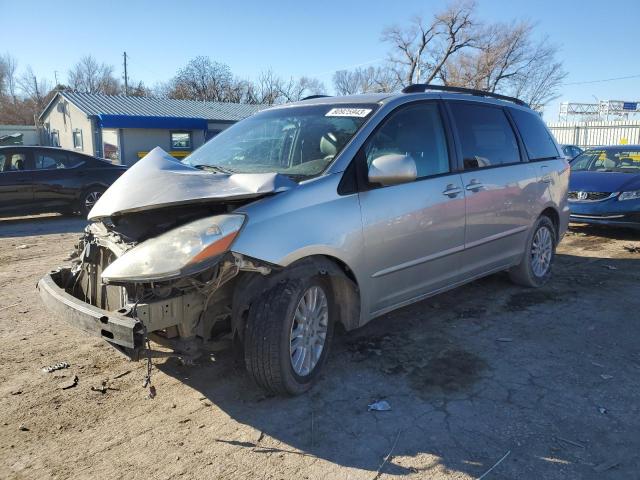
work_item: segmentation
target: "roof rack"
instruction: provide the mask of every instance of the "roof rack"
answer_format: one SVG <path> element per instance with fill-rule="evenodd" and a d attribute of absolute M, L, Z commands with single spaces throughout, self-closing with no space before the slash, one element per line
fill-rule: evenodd
<path fill-rule="evenodd" d="M 301 101 L 313 99 L 320 98 L 330 97 L 330 95 L 318 94 L 316 95 L 310 95 L 305 97 L 301 99 Z"/>
<path fill-rule="evenodd" d="M 489 97 L 512 102 L 520 106 L 529 107 L 529 105 L 520 99 L 490 92 L 481 90 L 450 86 L 424 84 L 411 84 L 403 89 L 401 93 L 415 93 L 424 92 L 430 90 L 448 92 L 469 94 L 476 96 Z"/>

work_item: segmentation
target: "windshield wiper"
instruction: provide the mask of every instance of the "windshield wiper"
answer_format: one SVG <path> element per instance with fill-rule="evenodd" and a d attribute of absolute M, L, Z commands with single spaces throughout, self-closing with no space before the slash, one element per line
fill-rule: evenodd
<path fill-rule="evenodd" d="M 195 168 L 197 168 L 201 170 L 214 171 L 212 172 L 227 174 L 231 174 L 236 173 L 232 170 L 227 168 L 214 165 L 200 164 L 196 165 L 191 165 Z"/>

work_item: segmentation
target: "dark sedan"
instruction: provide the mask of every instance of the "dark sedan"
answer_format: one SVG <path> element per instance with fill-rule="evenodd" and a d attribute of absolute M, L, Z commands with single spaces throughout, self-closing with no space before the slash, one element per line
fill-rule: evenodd
<path fill-rule="evenodd" d="M 114 165 L 104 160 L 76 152 L 53 147 L 39 147 L 8 146 L 0 148 L 0 215 L 4 216 L 50 212 L 72 213 L 78 212 L 86 216 L 97 200 L 108 187 L 125 171 L 126 167 Z"/>
<path fill-rule="evenodd" d="M 603 147 L 587 150 L 577 157 L 571 163 L 571 173 L 569 191 L 570 220 L 574 222 L 635 228 L 640 228 L 640 145 L 626 146 Z"/>

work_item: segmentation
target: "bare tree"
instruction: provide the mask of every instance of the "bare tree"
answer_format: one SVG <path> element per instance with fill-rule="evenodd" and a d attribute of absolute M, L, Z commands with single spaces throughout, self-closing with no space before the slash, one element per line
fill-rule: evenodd
<path fill-rule="evenodd" d="M 527 21 L 521 21 L 512 25 L 502 24 L 494 24 L 485 28 L 474 50 L 454 57 L 441 71 L 439 77 L 444 84 L 462 86 L 490 91 L 516 95 L 533 104 L 544 104 L 555 98 L 557 90 L 566 76 L 561 63 L 556 60 L 558 48 L 545 37 L 537 41 L 533 37 L 535 25 Z"/>
<path fill-rule="evenodd" d="M 186 66 L 179 70 L 177 74 L 170 83 L 171 85 L 169 93 L 170 98 L 206 101 L 227 101 L 226 92 L 228 92 L 233 80 L 230 68 L 225 64 L 213 61 L 209 57 L 199 56 L 188 62 Z"/>
<path fill-rule="evenodd" d="M 114 95 L 120 93 L 122 89 L 120 82 L 114 75 L 114 67 L 103 63 L 99 64 L 90 54 L 81 58 L 79 62 L 68 72 L 68 81 L 70 88 L 83 93 L 97 93 L 109 95 Z"/>
<path fill-rule="evenodd" d="M 339 95 L 344 95 L 370 93 L 389 92 L 396 90 L 399 86 L 399 83 L 392 69 L 385 67 L 371 67 L 365 68 L 357 68 L 351 71 L 343 70 L 335 72 L 333 78 L 334 88 Z"/>
<path fill-rule="evenodd" d="M 14 103 L 17 101 L 17 80 L 16 75 L 18 63 L 16 59 L 8 52 L 4 55 L 0 56 L 0 94 L 5 93 L 10 96 Z"/>
<path fill-rule="evenodd" d="M 270 68 L 261 73 L 255 82 L 246 82 L 246 93 L 245 102 L 250 103 L 271 105 L 276 104 L 297 101 L 307 96 L 327 93 L 323 83 L 317 79 L 304 76 L 296 80 L 292 77 L 286 80 L 274 73 Z"/>
<path fill-rule="evenodd" d="M 281 83 L 282 87 L 281 92 L 281 100 L 285 102 L 291 102 L 300 100 L 311 95 L 319 95 L 326 94 L 326 89 L 323 83 L 317 79 L 303 76 L 296 80 L 292 78 L 285 82 Z"/>
<path fill-rule="evenodd" d="M 475 10 L 475 2 L 471 0 L 463 0 L 452 3 L 443 11 L 434 15 L 431 19 L 427 20 L 419 16 L 414 17 L 408 26 L 395 26 L 385 29 L 382 34 L 382 40 L 391 45 L 389 60 L 399 84 L 404 86 L 422 81 L 429 83 L 438 77 L 443 67 L 456 52 L 473 46 L 477 38 L 477 30 L 474 18 Z"/>

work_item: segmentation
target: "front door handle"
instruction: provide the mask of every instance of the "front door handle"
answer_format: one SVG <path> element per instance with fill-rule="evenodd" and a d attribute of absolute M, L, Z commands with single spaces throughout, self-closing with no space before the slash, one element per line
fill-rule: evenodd
<path fill-rule="evenodd" d="M 480 190 L 484 188 L 484 185 L 480 182 L 479 181 L 474 179 L 467 185 L 465 186 L 466 190 L 475 192 Z"/>
<path fill-rule="evenodd" d="M 462 189 L 454 184 L 448 184 L 446 188 L 442 193 L 446 196 L 453 198 L 457 196 L 458 194 L 462 193 Z"/>

